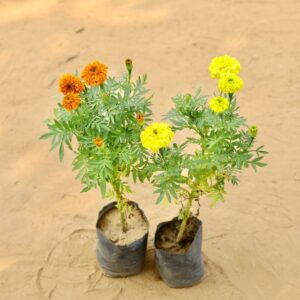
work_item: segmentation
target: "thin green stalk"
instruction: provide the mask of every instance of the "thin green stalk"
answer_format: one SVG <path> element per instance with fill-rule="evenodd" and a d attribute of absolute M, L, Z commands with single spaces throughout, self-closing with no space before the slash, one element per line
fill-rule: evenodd
<path fill-rule="evenodd" d="M 120 219 L 122 228 L 122 230 L 125 234 L 126 230 L 127 232 L 128 226 L 126 218 L 128 205 L 128 204 L 125 198 L 122 194 L 120 190 L 120 186 L 118 182 L 117 182 L 113 184 L 112 185 L 116 195 L 117 204 L 116 206 L 118 210 L 120 215 Z"/>
<path fill-rule="evenodd" d="M 125 60 L 125 64 L 128 72 L 129 82 L 131 81 L 131 77 L 133 66 L 132 60 L 129 58 Z"/>
<path fill-rule="evenodd" d="M 178 243 L 180 243 L 185 233 L 188 219 L 189 219 L 191 212 L 192 201 L 193 199 L 191 195 L 190 196 L 187 203 L 186 207 L 184 208 L 183 219 L 180 226 L 179 232 L 177 236 L 176 241 Z"/>

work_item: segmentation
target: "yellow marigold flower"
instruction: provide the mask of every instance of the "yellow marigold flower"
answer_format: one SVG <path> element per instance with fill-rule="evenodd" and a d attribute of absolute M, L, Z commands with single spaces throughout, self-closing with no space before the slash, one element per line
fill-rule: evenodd
<path fill-rule="evenodd" d="M 97 147 L 101 147 L 104 143 L 104 140 L 100 137 L 98 137 L 94 139 L 93 142 Z"/>
<path fill-rule="evenodd" d="M 141 113 L 137 113 L 136 116 L 136 121 L 141 125 L 145 124 L 144 123 L 144 115 Z"/>
<path fill-rule="evenodd" d="M 85 82 L 91 86 L 95 86 L 99 85 L 104 82 L 107 78 L 107 66 L 103 64 L 99 61 L 95 61 L 85 67 L 82 72 L 81 75 Z"/>
<path fill-rule="evenodd" d="M 223 75 L 227 73 L 230 73 L 237 74 L 240 72 L 241 68 L 240 62 L 235 58 L 228 55 L 223 55 L 225 56 L 220 56 L 213 58 L 209 66 L 209 71 L 212 78 L 219 78 Z"/>
<path fill-rule="evenodd" d="M 80 80 L 79 78 L 71 74 L 65 74 L 61 76 L 59 83 L 59 87 L 60 91 L 64 94 L 73 93 L 79 94 L 80 93 L 84 90 L 84 85 Z"/>
<path fill-rule="evenodd" d="M 219 90 L 225 93 L 228 93 L 233 94 L 239 90 L 243 88 L 244 83 L 242 79 L 238 76 L 236 74 L 230 73 L 226 73 L 228 74 L 225 74 L 220 78 L 218 86 L 219 86 Z"/>
<path fill-rule="evenodd" d="M 253 125 L 249 128 L 249 132 L 250 134 L 253 138 L 256 137 L 256 136 L 258 132 L 258 130 L 256 126 L 254 125 Z"/>
<path fill-rule="evenodd" d="M 169 125 L 170 124 L 164 123 L 153 123 L 153 124 L 149 126 L 143 131 L 142 132 L 140 137 L 141 139 L 142 145 L 146 148 L 154 152 L 156 152 L 161 148 L 168 147 L 171 141 L 174 136 L 174 134 Z"/>
<path fill-rule="evenodd" d="M 78 94 L 74 93 L 69 93 L 64 96 L 63 102 L 62 104 L 65 109 L 69 111 L 74 110 L 78 108 L 80 102 L 80 98 Z"/>
<path fill-rule="evenodd" d="M 218 96 L 213 98 L 209 101 L 209 106 L 212 111 L 216 113 L 221 113 L 226 110 L 228 109 L 230 104 L 228 99 L 224 97 Z"/>

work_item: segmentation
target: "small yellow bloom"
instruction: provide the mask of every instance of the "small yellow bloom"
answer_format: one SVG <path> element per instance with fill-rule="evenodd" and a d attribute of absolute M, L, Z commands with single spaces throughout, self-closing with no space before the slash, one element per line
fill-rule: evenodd
<path fill-rule="evenodd" d="M 84 80 L 85 82 L 91 86 L 95 86 L 99 85 L 104 82 L 107 78 L 107 66 L 98 61 L 95 61 L 85 67 L 81 74 L 81 76 Z"/>
<path fill-rule="evenodd" d="M 253 125 L 249 128 L 249 132 L 250 134 L 253 138 L 256 137 L 256 136 L 258 132 L 258 130 L 256 126 L 254 125 Z"/>
<path fill-rule="evenodd" d="M 98 137 L 94 139 L 93 142 L 97 147 L 101 147 L 104 143 L 103 139 L 100 137 Z"/>
<path fill-rule="evenodd" d="M 213 98 L 209 101 L 209 106 L 212 111 L 216 113 L 221 113 L 226 110 L 228 109 L 230 104 L 228 99 L 224 97 L 218 96 Z"/>
<path fill-rule="evenodd" d="M 220 91 L 227 93 L 233 94 L 243 88 L 244 83 L 242 79 L 238 76 L 236 74 L 230 73 L 226 73 L 228 74 L 225 74 L 220 78 L 218 86 Z"/>
<path fill-rule="evenodd" d="M 78 94 L 74 93 L 69 93 L 64 96 L 63 102 L 62 104 L 64 108 L 68 111 L 74 110 L 77 109 L 80 103 L 80 98 Z"/>
<path fill-rule="evenodd" d="M 146 148 L 156 153 L 159 149 L 163 148 L 168 147 L 171 141 L 174 136 L 174 132 L 171 129 L 169 124 L 165 123 L 153 123 L 153 124 L 149 126 L 143 131 L 142 132 L 140 137 L 141 139 L 142 145 Z"/>
<path fill-rule="evenodd" d="M 225 56 L 220 56 L 213 58 L 209 66 L 209 71 L 212 78 L 219 78 L 223 75 L 227 73 L 230 73 L 237 74 L 240 72 L 241 68 L 240 62 L 235 58 L 228 55 L 223 55 Z"/>
<path fill-rule="evenodd" d="M 64 94 L 73 93 L 79 94 L 80 93 L 84 90 L 84 85 L 80 80 L 79 78 L 71 74 L 65 74 L 61 76 L 59 83 L 59 87 L 60 91 Z"/>

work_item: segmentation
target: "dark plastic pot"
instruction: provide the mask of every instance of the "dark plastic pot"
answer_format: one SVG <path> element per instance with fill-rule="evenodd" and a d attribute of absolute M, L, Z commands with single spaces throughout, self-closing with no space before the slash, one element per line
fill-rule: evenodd
<path fill-rule="evenodd" d="M 125 277 L 137 274 L 143 269 L 147 244 L 148 232 L 142 237 L 129 245 L 123 246 L 117 245 L 110 240 L 101 230 L 97 225 L 102 216 L 110 210 L 116 206 L 116 202 L 112 202 L 102 208 L 98 215 L 96 226 L 97 242 L 96 251 L 97 259 L 99 263 L 102 268 L 105 275 L 112 277 Z M 141 213 L 148 227 L 149 225 L 148 221 L 143 211 L 139 207 L 137 203 L 133 202 L 129 202 L 129 204 L 137 208 Z"/>
<path fill-rule="evenodd" d="M 193 241 L 185 253 L 174 253 L 161 249 L 157 248 L 156 242 L 158 233 L 160 228 L 176 219 L 176 218 L 171 221 L 160 223 L 157 227 L 154 240 L 154 245 L 156 258 L 155 259 L 156 267 L 160 275 L 163 280 L 169 287 L 178 288 L 187 287 L 192 286 L 196 284 L 200 281 L 204 274 L 204 266 L 203 259 L 201 251 L 202 245 L 202 223 L 198 218 L 194 217 L 197 224 L 198 228 Z"/>

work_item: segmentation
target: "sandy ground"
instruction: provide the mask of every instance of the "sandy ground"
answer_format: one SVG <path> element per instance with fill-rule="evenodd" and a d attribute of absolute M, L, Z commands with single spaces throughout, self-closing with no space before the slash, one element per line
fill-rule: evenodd
<path fill-rule="evenodd" d="M 177 299 L 284 300 L 300 299 L 300 167 L 299 163 L 300 109 L 299 101 L 300 75 L 300 2 L 296 0 L 205 0 L 178 1 L 112 0 L 0 1 L 0 85 L 1 89 L 0 130 L 0 184 L 1 188 L 0 207 L 0 300 L 79 299 Z M 118 74 L 123 68 L 124 58 L 131 57 L 135 63 L 135 74 L 146 72 L 149 77 L 149 87 L 155 91 L 154 107 L 156 121 L 171 107 L 171 97 L 179 92 L 190 92 L 200 85 L 205 93 L 212 94 L 216 89 L 216 82 L 209 78 L 207 68 L 211 57 L 225 53 L 238 57 L 242 63 L 245 88 L 239 95 L 242 113 L 259 128 L 259 141 L 266 144 L 270 154 L 267 158 L 268 167 L 255 174 L 250 170 L 242 174 L 239 188 L 229 188 L 226 202 L 210 210 L 208 201 L 204 200 L 201 211 L 204 228 L 203 248 L 206 264 L 206 277 L 200 285 L 186 289 L 170 289 L 160 280 L 153 267 L 153 234 L 157 224 L 174 216 L 178 210 L 174 205 L 164 208 L 155 205 L 151 187 L 138 185 L 132 199 L 139 201 L 151 223 L 146 267 L 140 275 L 124 279 L 111 279 L 103 276 L 95 257 L 95 224 L 97 213 L 105 203 L 96 191 L 85 194 L 79 194 L 82 187 L 71 170 L 72 153 L 68 153 L 63 163 L 59 163 L 57 153 L 49 153 L 49 143 L 37 139 L 46 130 L 41 121 L 50 116 L 57 96 L 57 78 L 63 73 L 80 69 L 93 59 L 100 59 L 109 66 L 111 75 Z"/>

